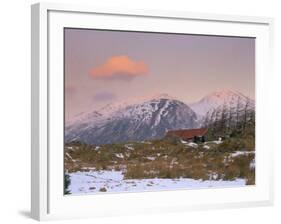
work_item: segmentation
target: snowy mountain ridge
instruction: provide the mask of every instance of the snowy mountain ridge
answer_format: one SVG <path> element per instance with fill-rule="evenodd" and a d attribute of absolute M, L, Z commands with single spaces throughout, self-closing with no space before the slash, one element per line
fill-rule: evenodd
<path fill-rule="evenodd" d="M 135 105 L 144 104 L 145 102 L 154 101 L 161 100 L 159 99 L 164 99 L 177 100 L 177 99 L 165 93 L 160 93 L 162 94 L 154 94 L 136 97 L 131 98 L 108 104 L 103 107 L 99 109 L 94 108 L 89 110 L 89 112 L 87 112 L 81 113 L 75 116 L 67 125 L 69 125 L 73 124 L 77 122 L 81 122 L 81 118 L 82 120 L 83 118 L 85 123 L 86 121 L 90 122 L 94 119 L 97 120 L 101 118 L 105 118 L 106 116 L 110 117 L 113 113 L 115 113 L 127 107 Z"/>
<path fill-rule="evenodd" d="M 190 104 L 189 105 L 196 114 L 200 117 L 204 117 L 207 113 L 220 107 L 224 105 L 228 107 L 228 108 L 233 107 L 235 107 L 237 103 L 239 103 L 243 105 L 247 102 L 249 103 L 252 108 L 255 104 L 254 100 L 253 100 L 241 93 L 237 91 L 231 90 L 223 90 L 221 91 L 217 91 L 209 94 L 198 101 Z"/>
<path fill-rule="evenodd" d="M 92 111 L 81 115 L 71 122 L 66 125 L 65 138 L 67 142 L 78 140 L 88 143 L 95 144 L 103 144 L 115 142 L 134 141 L 138 141 L 155 138 L 163 138 L 167 130 L 173 129 L 194 128 L 198 126 L 197 116 L 186 104 L 166 94 L 161 94 L 151 97 L 139 98 L 131 101 L 108 105 L 97 111 Z"/>

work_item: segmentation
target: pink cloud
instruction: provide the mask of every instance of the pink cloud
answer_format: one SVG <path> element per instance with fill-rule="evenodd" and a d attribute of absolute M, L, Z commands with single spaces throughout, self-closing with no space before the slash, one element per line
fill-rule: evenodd
<path fill-rule="evenodd" d="M 90 73 L 93 78 L 100 79 L 125 79 L 130 80 L 133 78 L 140 76 L 146 75 L 148 71 L 148 68 L 146 64 L 142 61 L 135 61 L 126 56 L 120 55 L 122 56 L 114 56 L 110 58 L 103 64 L 97 67 L 93 68 L 90 72 Z"/>

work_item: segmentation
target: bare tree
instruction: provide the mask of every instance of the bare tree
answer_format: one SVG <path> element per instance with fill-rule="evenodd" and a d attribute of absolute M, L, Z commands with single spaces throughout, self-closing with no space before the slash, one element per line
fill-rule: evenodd
<path fill-rule="evenodd" d="M 228 113 L 228 122 L 227 120 L 228 125 L 227 123 L 228 128 L 228 132 L 232 132 L 231 131 L 234 127 L 234 121 L 233 123 L 234 115 L 235 108 L 231 106 L 229 106 Z"/>
<path fill-rule="evenodd" d="M 224 103 L 222 107 L 220 119 L 219 124 L 219 132 L 222 134 L 220 135 L 224 135 L 226 134 L 227 126 L 227 106 L 225 102 Z"/>
<path fill-rule="evenodd" d="M 247 125 L 248 117 L 248 111 L 250 102 L 249 99 L 247 99 L 244 107 L 243 114 L 243 121 L 242 126 L 243 124 L 243 129 L 244 131 Z"/>
<path fill-rule="evenodd" d="M 217 131 L 218 133 L 220 127 L 219 126 L 220 116 L 220 112 L 217 108 L 215 111 L 214 109 L 215 118 L 213 119 L 215 119 L 213 123 L 214 128 L 213 126 L 213 128 L 215 135 L 217 135 Z"/>
<path fill-rule="evenodd" d="M 240 129 L 240 119 L 241 105 L 241 97 L 239 96 L 237 100 L 236 109 L 236 122 L 235 127 L 236 129 Z"/>
<path fill-rule="evenodd" d="M 213 137 L 215 130 L 215 120 L 216 110 L 212 109 L 214 110 L 211 110 L 209 111 L 207 116 L 209 117 L 208 120 L 208 127 L 210 135 L 211 136 Z"/>

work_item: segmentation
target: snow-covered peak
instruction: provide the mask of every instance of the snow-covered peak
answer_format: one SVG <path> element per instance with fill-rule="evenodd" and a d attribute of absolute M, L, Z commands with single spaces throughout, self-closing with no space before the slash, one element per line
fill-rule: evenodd
<path fill-rule="evenodd" d="M 78 123 L 85 122 L 83 123 L 92 122 L 96 122 L 97 120 L 104 119 L 108 117 L 110 117 L 115 113 L 122 110 L 126 109 L 126 108 L 144 104 L 150 102 L 154 102 L 158 101 L 162 99 L 171 100 L 178 100 L 174 97 L 173 97 L 166 93 L 160 93 L 156 94 L 153 94 L 145 95 L 137 97 L 133 97 L 122 100 L 112 103 L 106 105 L 99 109 L 95 108 L 91 109 L 87 112 L 81 113 L 75 117 L 72 121 L 68 123 L 68 125 L 72 125 L 78 122 Z"/>
<path fill-rule="evenodd" d="M 162 94 L 153 94 L 136 97 L 128 98 L 124 100 L 119 101 L 114 103 L 109 104 L 98 110 L 99 113 L 104 114 L 108 114 L 125 108 L 129 106 L 137 105 L 140 104 L 151 101 L 156 101 L 162 99 L 166 99 L 175 100 L 177 99 L 165 93 L 160 93 Z"/>
<path fill-rule="evenodd" d="M 241 93 L 237 91 L 226 89 L 227 90 L 217 91 L 213 92 L 204 97 L 200 100 L 196 102 L 190 104 L 190 106 L 198 115 L 203 116 L 209 111 L 213 109 L 217 108 L 225 104 L 229 106 L 236 104 L 237 104 L 238 101 L 243 104 L 248 101 L 250 101 L 250 104 L 254 104 L 254 101 L 248 97 Z"/>
<path fill-rule="evenodd" d="M 146 102 L 153 101 L 157 100 L 164 99 L 176 100 L 176 98 L 169 95 L 170 94 L 164 93 L 156 93 L 158 94 L 154 94 L 144 95 L 136 97 L 128 98 L 123 101 L 119 102 L 119 104 L 125 103 L 131 105 L 138 104 Z"/>
<path fill-rule="evenodd" d="M 148 100 L 154 100 L 165 99 L 172 100 L 176 100 L 178 99 L 174 97 L 169 95 L 170 94 L 164 93 L 160 93 L 162 94 L 153 94 L 149 96 L 144 97 Z"/>
<path fill-rule="evenodd" d="M 161 138 L 165 136 L 167 130 L 193 128 L 198 127 L 198 122 L 196 114 L 184 103 L 171 97 L 166 94 L 158 94 L 152 96 L 136 98 L 135 99 L 108 105 L 97 111 L 88 112 L 87 114 L 82 114 L 79 120 L 66 127 L 65 135 L 67 141 L 81 140 L 91 144 L 103 144 L 115 142 L 134 141 L 140 141 L 148 139 Z"/>
<path fill-rule="evenodd" d="M 217 91 L 213 92 L 209 94 L 205 97 L 202 99 L 207 98 L 212 98 L 213 100 L 217 100 L 221 101 L 222 99 L 222 101 L 232 99 L 230 98 L 236 97 L 247 98 L 246 96 L 241 93 L 237 91 L 226 89 L 225 90 Z"/>

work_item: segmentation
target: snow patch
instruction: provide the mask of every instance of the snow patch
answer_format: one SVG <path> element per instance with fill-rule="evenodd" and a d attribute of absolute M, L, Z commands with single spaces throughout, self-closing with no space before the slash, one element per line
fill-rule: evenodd
<path fill-rule="evenodd" d="M 126 144 L 125 147 L 130 150 L 134 150 L 134 148 L 130 145 Z"/>
<path fill-rule="evenodd" d="M 190 141 L 187 145 L 191 147 L 196 148 L 198 147 L 198 144 L 191 142 Z"/>
<path fill-rule="evenodd" d="M 170 101 L 166 100 L 164 105 L 159 111 L 155 119 L 155 123 L 154 123 L 153 127 L 158 125 L 161 120 L 162 115 L 163 117 L 163 112 L 168 108 Z"/>
<path fill-rule="evenodd" d="M 100 149 L 100 146 L 96 146 L 94 149 L 95 151 L 96 149 L 96 151 Z"/>
<path fill-rule="evenodd" d="M 239 156 L 244 155 L 254 154 L 256 152 L 252 151 L 237 151 L 235 152 L 230 154 L 231 157 L 235 157 Z"/>
<path fill-rule="evenodd" d="M 200 180 L 196 180 L 188 178 L 166 179 L 161 178 L 147 179 L 124 179 L 123 171 L 91 171 L 83 172 L 79 171 L 74 173 L 69 173 L 70 177 L 71 183 L 69 187 L 71 194 L 84 194 L 104 192 L 129 192 L 152 191 L 166 190 L 185 189 L 215 188 L 230 187 L 241 187 L 246 185 L 246 181 L 243 179 L 237 179 L 232 181 L 216 180 L 210 180 L 204 181 Z"/>
<path fill-rule="evenodd" d="M 219 140 L 212 141 L 214 142 L 212 143 L 219 144 L 223 143 L 223 142 L 220 137 Z"/>
<path fill-rule="evenodd" d="M 122 159 L 124 158 L 124 155 L 121 153 L 116 153 L 115 156 Z"/>

